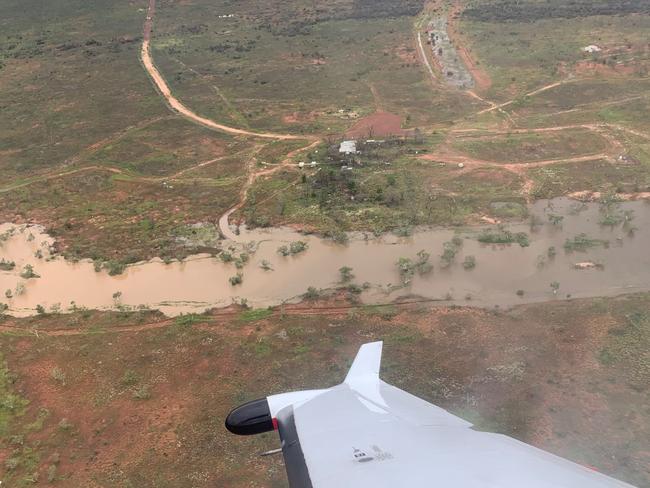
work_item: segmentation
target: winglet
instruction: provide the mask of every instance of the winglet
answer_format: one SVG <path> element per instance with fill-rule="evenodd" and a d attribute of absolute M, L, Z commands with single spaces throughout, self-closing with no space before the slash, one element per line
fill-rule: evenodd
<path fill-rule="evenodd" d="M 361 346 L 347 375 L 344 382 L 348 384 L 361 380 L 378 380 L 380 368 L 383 342 L 378 340 L 377 342 L 367 343 Z"/>

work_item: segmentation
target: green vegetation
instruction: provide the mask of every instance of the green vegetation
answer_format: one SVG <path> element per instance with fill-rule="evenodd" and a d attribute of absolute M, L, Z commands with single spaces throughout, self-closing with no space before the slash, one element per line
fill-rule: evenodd
<path fill-rule="evenodd" d="M 137 373 L 131 369 L 127 369 L 120 380 L 120 384 L 123 386 L 128 387 L 136 385 L 140 379 Z"/>
<path fill-rule="evenodd" d="M 476 266 L 476 260 L 475 256 L 471 255 L 467 255 L 469 256 L 466 256 L 463 262 L 463 265 L 464 269 L 469 270 L 474 269 Z"/>
<path fill-rule="evenodd" d="M 23 268 L 20 274 L 20 278 L 27 279 L 40 278 L 40 274 L 39 276 L 34 270 L 33 266 L 29 264 L 26 264 Z"/>
<path fill-rule="evenodd" d="M 555 281 L 554 281 L 550 283 L 550 287 L 553 293 L 553 294 L 557 294 L 560 287 L 560 286 L 559 282 Z"/>
<path fill-rule="evenodd" d="M 629 372 L 629 382 L 641 391 L 650 383 L 650 317 L 647 310 L 635 310 L 626 314 L 624 323 L 621 327 L 610 329 L 611 340 L 599 353 L 599 358 L 602 363 L 610 367 L 616 364 L 623 364 Z"/>
<path fill-rule="evenodd" d="M 14 393 L 12 386 L 17 378 L 9 371 L 4 357 L 0 354 L 0 438 L 6 438 L 15 419 L 23 415 L 29 401 Z"/>
<path fill-rule="evenodd" d="M 403 284 L 405 285 L 409 284 L 411 280 L 417 271 L 421 275 L 425 275 L 433 271 L 433 265 L 429 264 L 430 254 L 423 250 L 420 250 L 417 254 L 417 258 L 414 260 L 404 257 L 399 257 L 397 264 L 398 271 Z"/>
<path fill-rule="evenodd" d="M 461 238 L 455 235 L 452 240 L 443 244 L 443 252 L 441 256 L 440 256 L 443 267 L 448 267 L 454 262 L 456 255 L 459 251 L 461 247 L 463 242 Z"/>
<path fill-rule="evenodd" d="M 308 246 L 307 242 L 301 241 L 294 241 L 288 245 L 283 245 L 279 247 L 277 251 L 280 255 L 285 256 L 291 256 L 299 254 L 307 250 Z"/>
<path fill-rule="evenodd" d="M 564 244 L 564 249 L 569 252 L 576 251 L 581 251 L 583 252 L 590 248 L 595 247 L 600 245 L 604 246 L 608 246 L 608 241 L 604 240 L 591 238 L 587 235 L 583 233 L 577 235 L 572 239 L 567 239 Z"/>
<path fill-rule="evenodd" d="M 152 397 L 151 392 L 149 385 L 143 385 L 135 389 L 135 390 L 132 395 L 133 398 L 137 400 L 148 400 Z"/>
<path fill-rule="evenodd" d="M 321 294 L 320 290 L 314 287 L 310 286 L 307 290 L 303 295 L 303 298 L 309 300 L 315 300 L 319 298 Z"/>
<path fill-rule="evenodd" d="M 180 327 L 190 327 L 193 325 L 203 322 L 205 319 L 202 315 L 196 314 L 188 313 L 190 314 L 182 314 L 174 318 L 174 324 Z"/>
<path fill-rule="evenodd" d="M 520 163 L 544 160 L 549 160 L 597 153 L 604 150 L 607 146 L 607 140 L 596 133 L 584 130 L 569 130 L 550 134 L 513 134 L 502 137 L 460 139 L 453 146 L 460 151 L 473 157 L 491 161 Z"/>
<path fill-rule="evenodd" d="M 521 247 L 525 247 L 529 246 L 529 236 L 524 232 L 520 232 L 514 233 L 502 227 L 498 228 L 500 229 L 494 230 L 489 229 L 482 232 L 477 238 L 479 242 L 491 244 L 503 244 L 518 243 Z"/>
<path fill-rule="evenodd" d="M 12 271 L 15 267 L 16 265 L 14 261 L 8 261 L 3 258 L 4 259 L 0 259 L 0 270 L 3 271 Z"/>
<path fill-rule="evenodd" d="M 239 272 L 235 275 L 230 277 L 229 279 L 229 283 L 233 286 L 235 286 L 239 285 L 243 283 L 243 274 Z"/>
<path fill-rule="evenodd" d="M 239 320 L 243 322 L 253 322 L 266 319 L 270 317 L 273 313 L 273 310 L 269 308 L 264 309 L 251 309 L 242 311 L 239 316 Z"/>
<path fill-rule="evenodd" d="M 342 266 L 344 267 L 339 268 L 340 280 L 343 283 L 347 283 L 351 281 L 354 277 L 353 270 L 352 268 L 347 266 Z"/>
<path fill-rule="evenodd" d="M 625 0 L 614 2 L 603 0 L 574 0 L 570 2 L 566 2 L 559 0 L 552 0 L 541 2 L 534 0 L 494 0 L 488 2 L 484 2 L 479 6 L 467 8 L 462 14 L 468 18 L 483 21 L 508 22 L 506 21 L 533 22 L 541 19 L 558 18 L 570 18 L 592 16 L 623 15 L 637 13 L 650 14 L 650 5 L 632 0 Z"/>

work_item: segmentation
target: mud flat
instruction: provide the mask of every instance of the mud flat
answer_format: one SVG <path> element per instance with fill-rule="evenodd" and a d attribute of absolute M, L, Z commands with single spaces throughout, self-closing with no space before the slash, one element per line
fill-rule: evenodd
<path fill-rule="evenodd" d="M 471 74 L 467 68 L 452 42 L 447 32 L 448 24 L 448 15 L 441 15 L 433 18 L 428 25 L 428 36 L 433 53 L 442 73 L 442 75 L 449 85 L 462 89 L 469 89 L 473 88 L 475 83 Z"/>
<path fill-rule="evenodd" d="M 0 300 L 9 306 L 8 313 L 17 316 L 34 315 L 39 304 L 45 310 L 64 311 L 76 307 L 103 309 L 148 307 L 159 309 L 169 315 L 201 311 L 211 307 L 224 307 L 243 298 L 253 307 L 271 306 L 298 299 L 311 287 L 320 290 L 340 286 L 340 267 L 351 266 L 354 277 L 351 281 L 363 289 L 359 296 L 366 303 L 386 303 L 407 295 L 451 303 L 471 303 L 476 306 L 493 307 L 574 297 L 607 296 L 650 289 L 650 205 L 640 201 L 618 203 L 616 212 L 633 216 L 631 222 L 602 226 L 603 215 L 598 204 L 559 199 L 538 202 L 528 210 L 540 223 L 533 228 L 528 223 L 507 226 L 508 231 L 527 233 L 530 245 L 481 243 L 476 238 L 487 229 L 496 231 L 497 227 L 421 230 L 406 238 L 389 235 L 377 238 L 354 235 L 348 245 L 339 245 L 315 236 L 305 236 L 290 230 L 243 231 L 239 238 L 254 242 L 256 250 L 240 270 L 234 264 L 209 255 L 196 255 L 182 262 L 164 263 L 158 259 L 129 266 L 122 275 L 110 276 L 104 270 L 96 272 L 91 261 L 71 262 L 59 257 L 49 258 L 49 248 L 54 241 L 41 228 L 3 224 L 0 228 L 5 237 L 0 248 L 0 258 L 15 263 L 14 269 L 0 271 Z M 416 272 L 406 281 L 396 265 L 400 258 L 418 259 L 417 253 L 422 250 L 429 254 L 433 271 L 422 275 Z M 300 254 L 285 257 L 277 252 L 278 247 L 299 240 L 306 242 L 309 248 Z M 462 239 L 455 256 L 447 267 L 441 257 L 445 246 L 455 235 Z M 587 236 L 590 244 L 583 249 L 565 250 L 565 244 L 581 234 Z M 39 277 L 25 278 L 20 276 L 28 264 Z M 583 270 L 575 264 L 592 261 L 598 265 Z M 232 286 L 229 279 L 239 273 L 243 283 Z M 465 260 L 474 258 L 475 267 L 464 267 Z"/>

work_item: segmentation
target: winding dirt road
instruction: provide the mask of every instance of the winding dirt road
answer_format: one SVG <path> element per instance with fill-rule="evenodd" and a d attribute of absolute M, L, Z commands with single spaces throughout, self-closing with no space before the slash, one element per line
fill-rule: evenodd
<path fill-rule="evenodd" d="M 143 41 L 140 54 L 143 65 L 160 93 L 165 99 L 167 103 L 172 110 L 197 123 L 208 128 L 235 135 L 242 135 L 279 140 L 292 140 L 307 139 L 303 136 L 265 132 L 255 132 L 220 124 L 210 119 L 201 116 L 197 114 L 177 99 L 172 93 L 166 81 L 156 67 L 153 61 L 150 50 L 150 42 L 153 23 L 153 19 L 155 14 L 156 0 L 149 0 L 149 4 L 143 32 Z"/>

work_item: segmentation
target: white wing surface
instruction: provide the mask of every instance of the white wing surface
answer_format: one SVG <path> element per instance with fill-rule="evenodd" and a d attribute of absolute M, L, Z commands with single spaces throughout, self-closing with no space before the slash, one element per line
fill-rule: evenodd
<path fill-rule="evenodd" d="M 330 389 L 313 391 L 306 395 L 287 394 L 285 402 L 281 394 L 269 398 L 273 417 L 279 428 L 291 488 L 395 488 L 399 487 L 492 488 L 610 488 L 631 486 L 506 436 L 472 430 L 471 424 L 427 402 L 379 380 L 381 342 L 363 345 L 344 382 Z"/>

